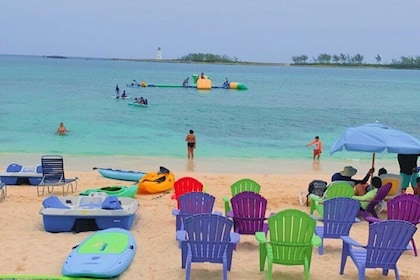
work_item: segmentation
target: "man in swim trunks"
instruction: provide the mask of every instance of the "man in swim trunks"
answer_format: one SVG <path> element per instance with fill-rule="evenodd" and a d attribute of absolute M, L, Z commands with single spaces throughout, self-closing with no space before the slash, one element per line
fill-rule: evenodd
<path fill-rule="evenodd" d="M 187 143 L 188 159 L 193 159 L 194 157 L 194 150 L 196 147 L 196 138 L 193 130 L 190 130 L 188 135 L 186 136 L 185 140 Z"/>
<path fill-rule="evenodd" d="M 313 141 L 312 141 L 305 146 L 313 146 L 313 160 L 317 159 L 318 161 L 322 152 L 322 142 L 319 140 L 319 136 L 316 136 Z"/>

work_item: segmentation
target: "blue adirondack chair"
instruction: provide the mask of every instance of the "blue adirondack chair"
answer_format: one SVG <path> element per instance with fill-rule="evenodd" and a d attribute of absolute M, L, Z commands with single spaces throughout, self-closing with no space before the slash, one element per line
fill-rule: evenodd
<path fill-rule="evenodd" d="M 177 240 L 181 242 L 181 267 L 186 269 L 186 280 L 190 279 L 191 265 L 194 261 L 201 263 L 206 262 L 223 264 L 223 279 L 227 280 L 227 273 L 231 268 L 232 258 L 234 247 L 239 241 L 240 237 L 238 233 L 232 232 L 233 222 L 227 218 L 216 214 L 199 214 L 186 218 L 184 222 L 185 230 L 177 231 Z"/>
<path fill-rule="evenodd" d="M 403 220 L 411 223 L 414 225 L 420 224 L 420 197 L 416 195 L 408 194 L 401 194 L 396 196 L 387 202 L 387 220 Z M 414 254 L 414 256 L 417 256 L 417 250 L 414 238 L 412 238 L 411 242 Z M 379 222 L 380 219 L 373 217 L 367 217 L 366 220 L 370 222 Z"/>
<path fill-rule="evenodd" d="M 178 197 L 179 209 L 173 209 L 172 213 L 176 218 L 176 231 L 184 229 L 183 222 L 186 218 L 191 216 L 195 214 L 208 213 L 212 213 L 215 201 L 215 196 L 199 191 L 195 191 L 193 192 L 189 192 L 182 195 Z"/>
<path fill-rule="evenodd" d="M 353 224 L 359 220 L 356 218 L 360 208 L 360 203 L 353 199 L 345 197 L 336 197 L 338 198 L 327 199 L 323 204 L 323 218 L 319 220 L 323 222 L 323 226 L 316 226 L 315 232 L 321 239 L 321 244 L 318 248 L 319 255 L 323 255 L 323 243 L 324 238 L 336 239 L 340 239 L 341 236 L 348 236 L 351 228 Z"/>
<path fill-rule="evenodd" d="M 265 217 L 266 213 L 267 205 L 267 201 L 264 197 L 257 193 L 250 191 L 245 191 L 237 194 L 231 198 L 231 202 L 232 210 L 227 213 L 227 217 L 233 219 L 234 225 L 234 231 L 240 234 L 251 235 L 255 235 L 256 232 L 264 232 L 267 234 L 268 229 L 268 225 L 266 222 L 267 218 Z"/>
<path fill-rule="evenodd" d="M 347 258 L 349 255 L 355 264 L 358 270 L 359 280 L 365 279 L 365 268 L 382 268 L 382 275 L 388 275 L 389 269 L 394 270 L 396 278 L 398 280 L 400 279 L 397 267 L 397 261 L 405 250 L 407 250 L 407 246 L 417 229 L 412 223 L 400 220 L 388 220 L 375 223 L 371 223 L 369 226 L 369 236 L 367 245 L 363 246 L 348 236 L 341 237 L 343 241 L 343 245 L 340 270 L 340 274 L 343 274 Z"/>

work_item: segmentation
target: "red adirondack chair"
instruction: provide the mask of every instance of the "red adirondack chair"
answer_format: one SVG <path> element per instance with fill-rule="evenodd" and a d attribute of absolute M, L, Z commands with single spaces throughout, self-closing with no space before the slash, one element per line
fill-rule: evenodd
<path fill-rule="evenodd" d="M 203 185 L 201 182 L 194 178 L 190 177 L 182 177 L 175 181 L 174 186 L 174 193 L 171 197 L 171 199 L 176 199 L 177 201 L 177 206 L 178 210 L 180 208 L 178 198 L 182 195 L 189 192 L 198 191 L 202 192 L 203 190 Z"/>

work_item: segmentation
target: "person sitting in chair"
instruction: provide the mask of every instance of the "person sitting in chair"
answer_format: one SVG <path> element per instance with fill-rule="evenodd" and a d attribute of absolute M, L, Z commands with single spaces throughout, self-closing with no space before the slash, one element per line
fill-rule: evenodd
<path fill-rule="evenodd" d="M 360 201 L 360 208 L 364 210 L 365 210 L 370 201 L 376 196 L 378 190 L 382 185 L 382 180 L 377 176 L 376 176 L 372 178 L 371 186 L 372 184 L 373 188 L 373 189 L 369 191 L 365 194 L 361 196 L 354 195 L 352 198 L 353 199 Z"/>

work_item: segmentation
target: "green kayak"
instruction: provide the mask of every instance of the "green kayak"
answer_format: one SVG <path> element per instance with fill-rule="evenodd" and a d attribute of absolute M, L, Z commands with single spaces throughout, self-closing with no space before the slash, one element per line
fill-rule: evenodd
<path fill-rule="evenodd" d="M 130 186 L 111 186 L 93 189 L 86 189 L 78 195 L 82 195 L 86 196 L 94 192 L 104 192 L 108 194 L 109 195 L 114 195 L 120 197 L 134 197 L 136 194 L 138 189 L 138 185 L 137 184 Z"/>

